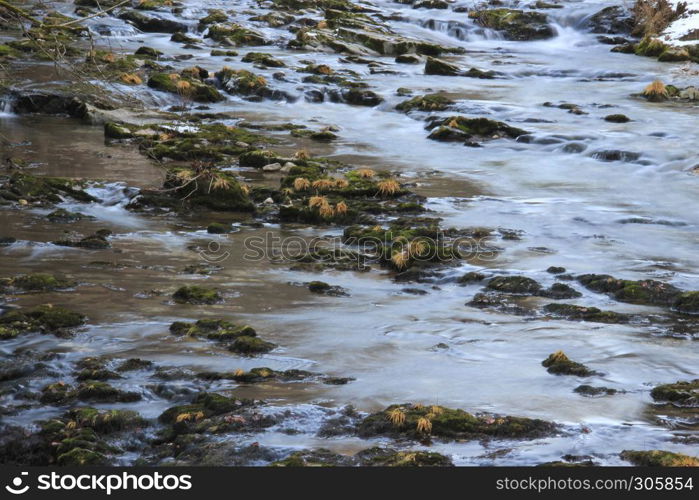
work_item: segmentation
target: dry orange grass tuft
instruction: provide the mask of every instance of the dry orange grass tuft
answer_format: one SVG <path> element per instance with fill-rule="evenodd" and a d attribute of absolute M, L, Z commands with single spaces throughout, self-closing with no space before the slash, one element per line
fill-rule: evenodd
<path fill-rule="evenodd" d="M 359 177 L 364 178 L 371 178 L 373 177 L 377 174 L 374 170 L 366 168 L 362 168 L 355 171 L 355 172 Z"/>
<path fill-rule="evenodd" d="M 324 203 L 326 204 L 322 204 L 319 208 L 319 215 L 324 218 L 332 218 L 335 213 L 335 209 L 328 203 Z"/>
<path fill-rule="evenodd" d="M 390 179 L 382 181 L 377 184 L 378 194 L 385 196 L 389 196 L 394 194 L 400 190 L 400 184 L 396 180 Z"/>
<path fill-rule="evenodd" d="M 348 208 L 347 204 L 343 201 L 339 201 L 336 205 L 335 209 L 338 215 L 344 215 L 348 212 Z"/>
<path fill-rule="evenodd" d="M 294 157 L 296 159 L 302 160 L 306 160 L 311 158 L 310 152 L 309 151 L 305 149 L 301 149 L 301 150 L 295 152 Z"/>
<path fill-rule="evenodd" d="M 343 189 L 349 187 L 349 183 L 347 180 L 343 179 L 337 179 L 335 182 L 335 187 L 339 189 Z"/>
<path fill-rule="evenodd" d="M 662 100 L 668 97 L 668 93 L 666 87 L 663 82 L 659 80 L 656 80 L 644 88 L 643 95 L 650 100 Z"/>
<path fill-rule="evenodd" d="M 410 259 L 409 255 L 405 251 L 400 251 L 395 253 L 391 256 L 391 260 L 395 267 L 399 270 L 406 268 Z"/>
<path fill-rule="evenodd" d="M 294 180 L 293 186 L 295 191 L 299 192 L 308 190 L 311 186 L 311 182 L 307 179 L 302 177 L 299 177 Z"/>
<path fill-rule="evenodd" d="M 402 409 L 398 408 L 394 408 L 394 409 L 388 412 L 386 416 L 387 420 L 391 421 L 391 424 L 397 427 L 401 427 L 405 423 L 406 417 L 405 413 Z"/>
<path fill-rule="evenodd" d="M 120 80 L 124 83 L 132 85 L 139 85 L 143 83 L 141 78 L 137 75 L 132 73 L 124 73 L 120 75 Z"/>
<path fill-rule="evenodd" d="M 178 94 L 184 97 L 190 96 L 193 93 L 194 89 L 191 83 L 185 80 L 177 81 L 176 86 Z"/>
<path fill-rule="evenodd" d="M 431 433 L 432 429 L 432 422 L 428 419 L 424 417 L 420 417 L 417 421 L 416 429 L 418 433 L 429 434 Z"/>
<path fill-rule="evenodd" d="M 312 183 L 312 187 L 316 190 L 320 192 L 329 190 L 333 188 L 335 184 L 333 180 L 327 179 L 320 179 L 318 180 L 317 180 Z"/>
<path fill-rule="evenodd" d="M 324 205 L 328 205 L 328 202 L 325 196 L 313 196 L 309 198 L 308 205 L 310 208 L 314 208 L 323 206 Z"/>

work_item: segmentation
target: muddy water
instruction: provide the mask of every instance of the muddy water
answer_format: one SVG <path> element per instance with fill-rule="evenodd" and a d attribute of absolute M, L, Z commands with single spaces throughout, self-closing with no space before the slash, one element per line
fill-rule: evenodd
<path fill-rule="evenodd" d="M 21 241 L 0 251 L 0 275 L 49 270 L 74 278 L 81 284 L 71 292 L 18 297 L 17 305 L 50 302 L 87 312 L 90 323 L 72 339 L 28 336 L 0 344 L 5 356 L 18 349 L 53 350 L 66 354 L 55 364 L 59 380 L 71 362 L 89 355 L 147 358 L 165 366 L 225 371 L 263 366 L 277 369 L 298 368 L 357 379 L 344 387 L 313 384 L 268 384 L 237 388 L 233 382 L 219 382 L 214 388 L 263 399 L 295 412 L 299 434 L 274 429 L 238 439 L 281 448 L 323 447 L 351 453 L 368 445 L 353 438 L 320 439 L 314 435 L 328 408 L 352 404 L 362 411 L 374 411 L 392 403 L 411 401 L 554 420 L 567 426 L 563 436 L 529 442 L 437 444 L 432 449 L 451 455 L 458 464 L 534 464 L 568 455 L 592 455 L 603 464 L 618 464 L 617 452 L 628 448 L 667 449 L 696 454 L 692 447 L 672 441 L 673 433 L 648 413 L 650 386 L 696 377 L 699 346 L 692 336 L 667 337 L 649 325 L 603 325 L 516 317 L 465 307 L 481 286 L 457 286 L 452 279 L 470 270 L 525 274 L 549 286 L 548 266 L 564 266 L 573 273 L 596 272 L 632 279 L 657 278 L 686 289 L 699 289 L 699 213 L 692 208 L 699 194 L 699 178 L 688 171 L 696 165 L 697 108 L 648 103 L 632 96 L 657 77 L 682 85 L 697 84 L 696 67 L 662 64 L 649 59 L 613 53 L 582 29 L 583 20 L 607 3 L 574 1 L 548 14 L 555 19 L 558 37 L 542 42 L 509 42 L 475 27 L 464 12 L 417 10 L 387 1 L 374 1 L 379 8 L 398 14 L 390 27 L 403 34 L 467 49 L 466 55 L 455 58 L 462 66 L 502 72 L 504 77 L 493 81 L 422 75 L 422 66 L 395 65 L 392 58 L 379 58 L 394 74 L 369 74 L 365 65 L 341 64 L 336 54 L 290 52 L 275 46 L 259 48 L 295 67 L 304 58 L 357 71 L 387 102 L 369 109 L 329 103 L 248 101 L 233 98 L 210 107 L 254 122 L 289 122 L 339 126 L 339 140 L 331 146 L 310 145 L 312 152 L 399 173 L 429 199 L 428 207 L 453 227 L 483 226 L 521 231 L 521 240 L 497 242 L 501 250 L 494 258 L 447 270 L 439 283 L 414 285 L 428 294 L 409 295 L 383 271 L 306 273 L 265 259 L 245 260 L 245 237 L 336 236 L 338 229 L 237 225 L 235 233 L 214 237 L 201 230 L 211 218 L 135 215 L 124 210 L 124 188 L 159 185 L 162 171 L 129 148 L 104 145 L 102 131 L 65 118 L 0 116 L 0 133 L 11 141 L 11 156 L 27 159 L 38 173 L 102 180 L 92 190 L 106 202 L 90 205 L 64 204 L 96 219 L 64 226 L 46 222 L 41 210 L 0 209 L 0 231 Z M 458 99 L 457 112 L 502 120 L 532 132 L 533 142 L 493 142 L 480 149 L 427 141 L 423 121 L 394 111 L 397 87 L 408 87 L 418 94 L 441 89 Z M 171 321 L 207 316 L 248 322 L 281 348 L 259 358 L 238 358 L 207 343 L 173 338 L 166 329 Z M 139 34 L 121 20 L 91 20 L 111 46 L 130 51 L 144 43 L 170 55 L 191 54 L 187 62 L 167 61 L 177 68 L 198 64 L 210 70 L 248 65 L 170 43 L 169 35 Z M 584 398 L 573 392 L 581 379 L 551 376 L 539 362 L 558 349 L 604 374 L 584 382 L 624 391 L 612 397 Z M 93 252 L 50 245 L 66 230 L 89 233 L 102 227 L 113 231 L 112 249 Z M 174 305 L 168 297 L 178 287 L 192 282 L 222 289 L 225 303 L 207 307 Z M 143 402 L 127 405 L 153 418 L 172 403 L 154 395 L 135 374 L 114 384 L 144 393 Z M 181 274 L 184 266 L 203 262 L 202 250 L 231 254 L 219 263 L 224 269 L 210 276 Z M 655 312 L 652 308 L 621 304 L 581 289 L 583 297 L 574 302 L 622 312 Z M 317 279 L 347 288 L 350 297 L 317 297 L 298 284 Z M 194 26 L 207 8 L 226 7 L 227 3 L 186 1 L 182 19 Z M 636 161 L 600 162 L 595 152 L 617 150 L 641 154 Z M 6 416 L 11 423 L 42 417 L 54 410 L 42 409 Z M 543 102 L 578 104 L 587 115 L 544 106 Z M 162 107 L 178 103 L 176 97 L 142 93 Z M 625 113 L 633 121 L 619 125 L 601 120 L 610 113 Z M 275 87 L 298 95 L 292 74 L 289 83 L 275 82 Z M 263 28 L 274 39 L 290 39 L 289 32 Z M 495 448 L 510 449 L 495 460 L 485 455 Z M 643 218 L 650 224 L 622 223 L 631 218 Z M 274 70 L 255 70 L 271 80 Z M 300 146 L 288 141 L 281 149 Z"/>

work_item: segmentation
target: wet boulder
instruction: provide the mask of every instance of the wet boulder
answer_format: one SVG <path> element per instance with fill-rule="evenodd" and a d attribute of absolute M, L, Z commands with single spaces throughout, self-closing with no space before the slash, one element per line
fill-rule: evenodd
<path fill-rule="evenodd" d="M 588 29 L 594 33 L 621 35 L 627 35 L 631 33 L 635 25 L 632 13 L 626 6 L 619 5 L 606 7 L 591 16 L 587 19 L 585 24 Z"/>

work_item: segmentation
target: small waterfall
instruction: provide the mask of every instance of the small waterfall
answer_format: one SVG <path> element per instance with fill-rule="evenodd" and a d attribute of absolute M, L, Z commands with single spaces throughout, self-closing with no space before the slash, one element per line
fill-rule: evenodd
<path fill-rule="evenodd" d="M 9 96 L 0 96 L 0 118 L 17 116 L 12 112 L 12 107 L 13 99 Z"/>

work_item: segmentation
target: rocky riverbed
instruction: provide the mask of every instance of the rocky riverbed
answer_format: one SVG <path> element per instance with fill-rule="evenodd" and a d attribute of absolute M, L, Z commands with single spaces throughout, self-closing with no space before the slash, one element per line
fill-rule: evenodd
<path fill-rule="evenodd" d="M 64 2 L 10 2 L 18 11 L 0 7 L 0 347 L 0 462 L 17 464 L 446 466 L 455 465 L 697 465 L 699 290 L 696 139 L 699 96 L 699 49 L 686 29 L 681 40 L 670 37 L 693 16 L 691 9 L 657 37 L 639 29 L 638 15 L 621 2 L 578 1 L 532 2 L 281 0 L 232 2 L 77 0 Z"/>

